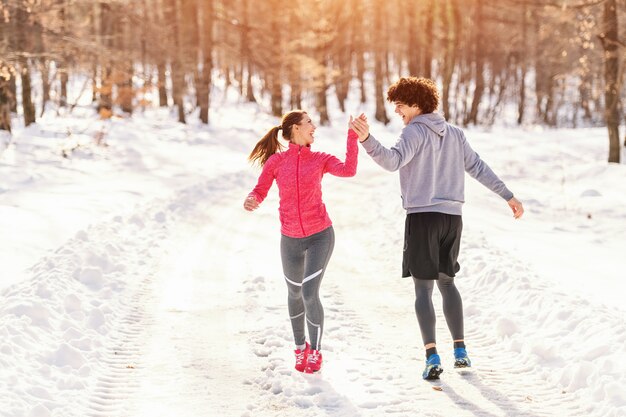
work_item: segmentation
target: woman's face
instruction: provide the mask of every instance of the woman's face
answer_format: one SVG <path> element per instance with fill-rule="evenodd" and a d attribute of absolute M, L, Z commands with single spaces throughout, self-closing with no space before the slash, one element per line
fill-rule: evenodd
<path fill-rule="evenodd" d="M 316 127 L 310 117 L 305 113 L 301 121 L 297 124 L 293 126 L 293 136 L 294 134 L 293 142 L 300 145 L 311 145 L 314 141 L 314 134 Z"/>

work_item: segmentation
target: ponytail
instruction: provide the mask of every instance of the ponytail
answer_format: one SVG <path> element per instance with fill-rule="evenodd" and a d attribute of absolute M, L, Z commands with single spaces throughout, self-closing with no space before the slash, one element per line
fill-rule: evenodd
<path fill-rule="evenodd" d="M 273 154 L 283 150 L 283 145 L 280 144 L 278 140 L 278 131 L 282 129 L 283 131 L 282 135 L 284 139 L 290 141 L 292 137 L 292 127 L 300 122 L 307 113 L 301 110 L 294 110 L 285 114 L 282 119 L 281 125 L 272 127 L 255 146 L 247 159 L 253 164 L 258 162 L 261 168 Z"/>
<path fill-rule="evenodd" d="M 278 140 L 278 131 L 283 128 L 280 125 L 275 127 L 271 128 L 255 146 L 247 159 L 252 163 L 258 163 L 262 167 L 270 157 L 277 152 L 283 149 L 283 145 L 280 144 Z"/>

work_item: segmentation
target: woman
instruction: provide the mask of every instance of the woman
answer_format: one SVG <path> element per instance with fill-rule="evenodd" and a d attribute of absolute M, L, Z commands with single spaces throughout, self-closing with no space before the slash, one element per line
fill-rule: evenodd
<path fill-rule="evenodd" d="M 334 231 L 322 199 L 321 182 L 324 173 L 342 177 L 355 176 L 357 166 L 358 137 L 352 129 L 348 131 L 346 161 L 342 162 L 334 156 L 311 150 L 316 127 L 306 112 L 295 110 L 284 115 L 280 126 L 273 127 L 256 145 L 249 157 L 250 162 L 258 162 L 263 168 L 256 186 L 244 201 L 244 209 L 254 211 L 265 198 L 275 179 L 279 189 L 279 216 L 281 224 L 281 256 L 284 275 L 288 289 L 288 308 L 296 345 L 295 354 L 296 360 L 295 369 L 301 372 L 312 373 L 321 369 L 322 356 L 320 352 L 324 318 L 324 313 L 319 297 L 320 284 L 334 247 Z M 289 148 L 284 150 L 278 139 L 279 129 Z M 305 328 L 305 318 L 307 324 L 310 344 L 306 341 Z M 365 121 L 365 115 L 358 116 Z"/>

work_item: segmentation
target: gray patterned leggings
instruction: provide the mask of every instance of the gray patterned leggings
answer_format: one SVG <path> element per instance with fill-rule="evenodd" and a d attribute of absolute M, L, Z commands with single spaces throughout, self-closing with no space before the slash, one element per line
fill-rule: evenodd
<path fill-rule="evenodd" d="M 439 279 L 435 280 L 426 280 L 414 278 L 415 290 L 416 297 L 415 304 L 415 309 L 424 345 L 436 342 L 435 326 L 436 318 L 432 300 L 432 294 L 435 281 L 436 281 L 442 296 L 444 315 L 453 340 L 464 340 L 463 310 L 461 297 L 454 283 L 454 278 L 448 276 L 439 272 Z"/>
<path fill-rule="evenodd" d="M 322 279 L 334 247 L 334 231 L 332 226 L 306 238 L 293 238 L 281 235 L 281 257 L 284 275 L 288 288 L 288 308 L 294 336 L 295 345 L 303 345 L 306 339 L 305 330 L 305 318 L 307 324 L 310 341 L 311 349 L 320 350 L 324 318 L 324 313 L 319 296 L 319 290 Z"/>

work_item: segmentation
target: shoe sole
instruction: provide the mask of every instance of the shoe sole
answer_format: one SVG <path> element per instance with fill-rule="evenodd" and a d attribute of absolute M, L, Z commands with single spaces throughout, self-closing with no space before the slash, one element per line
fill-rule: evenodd
<path fill-rule="evenodd" d="M 454 362 L 454 368 L 466 368 L 471 367 L 471 364 L 470 364 L 464 360 L 459 360 Z"/>
<path fill-rule="evenodd" d="M 442 368 L 438 366 L 434 366 L 430 368 L 426 377 L 423 377 L 424 380 L 436 380 L 440 379 L 439 377 L 443 372 L 443 368 Z"/>

